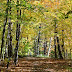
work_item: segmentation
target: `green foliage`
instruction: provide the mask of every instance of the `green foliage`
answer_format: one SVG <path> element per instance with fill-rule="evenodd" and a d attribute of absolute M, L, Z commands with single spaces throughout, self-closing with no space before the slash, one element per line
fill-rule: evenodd
<path fill-rule="evenodd" d="M 30 47 L 31 45 L 30 46 L 28 41 L 25 45 L 24 50 L 26 53 L 32 48 Z"/>
<path fill-rule="evenodd" d="M 3 15 L 0 11 L 0 16 L 2 16 Z"/>
<path fill-rule="evenodd" d="M 44 40 L 45 36 L 48 42 L 49 40 L 49 38 L 52 37 L 52 45 L 55 45 L 53 44 L 54 38 L 53 40 L 55 33 L 54 34 L 55 24 L 57 24 L 57 28 L 56 29 L 58 33 L 55 35 L 59 36 L 60 40 L 60 44 L 62 41 L 62 30 L 64 30 L 63 37 L 64 35 L 65 50 L 66 48 L 70 49 L 72 46 L 72 23 L 71 25 L 72 21 L 71 22 L 72 18 L 72 13 L 68 13 L 70 14 L 66 15 L 69 11 L 72 11 L 71 7 L 72 3 L 72 1 L 66 0 L 66 1 L 61 0 L 59 4 L 57 1 L 57 3 L 52 0 L 52 2 L 50 1 L 47 2 L 47 4 L 40 0 L 39 1 L 23 0 L 18 0 L 20 1 L 19 4 L 15 1 L 17 0 L 12 0 L 11 3 L 9 1 L 8 5 L 6 0 L 2 0 L 0 4 L 0 38 L 2 38 L 2 33 L 4 22 L 7 15 L 9 20 L 9 17 L 11 17 L 12 25 L 12 29 L 11 33 L 13 34 L 11 34 L 13 38 L 12 41 L 13 44 L 14 42 L 14 48 L 16 45 L 15 46 L 16 42 L 15 40 L 16 38 L 16 25 L 18 20 L 18 22 L 19 24 L 20 22 L 21 29 L 20 38 L 22 37 L 22 41 L 20 40 L 19 51 L 19 55 L 23 55 L 22 56 L 26 54 L 27 52 L 28 54 L 29 49 L 32 53 L 33 51 L 31 50 L 33 45 L 33 41 L 36 35 L 37 37 L 38 35 L 39 30 L 41 31 L 41 39 Z M 8 19 L 7 22 L 5 34 L 5 41 L 7 40 L 7 36 L 8 30 L 7 31 L 8 25 Z M 18 16 L 19 18 L 17 19 L 17 10 L 21 11 L 20 10 L 20 8 L 22 13 L 21 16 L 22 17 Z M 50 56 L 53 57 L 54 57 L 54 51 L 51 51 L 51 52 Z M 9 8 L 12 7 L 11 10 L 11 14 L 10 16 Z M 39 25 L 41 24 L 41 30 L 39 29 Z M 8 9 L 8 14 L 6 13 L 6 9 Z M 28 37 L 28 40 L 25 39 Z M 64 18 L 66 17 L 68 16 L 68 18 Z M 1 45 L 1 41 L 0 39 L 0 43 Z M 4 42 L 4 46 L 5 48 L 5 44 Z M 70 41 L 70 46 L 69 44 Z M 42 47 L 41 45 L 40 48 Z M 23 38 L 24 36 L 24 40 Z"/>
<path fill-rule="evenodd" d="M 25 38 L 24 38 L 21 43 L 19 50 L 19 56 L 20 56 L 24 57 L 22 56 L 26 55 L 26 52 L 27 54 L 30 50 L 31 48 L 30 41 L 29 43 L 26 39 L 25 41 Z M 22 46 L 23 44 L 23 48 Z"/>
<path fill-rule="evenodd" d="M 53 50 L 51 50 L 50 55 L 51 58 L 54 58 L 55 55 L 53 54 L 55 54 Z"/>

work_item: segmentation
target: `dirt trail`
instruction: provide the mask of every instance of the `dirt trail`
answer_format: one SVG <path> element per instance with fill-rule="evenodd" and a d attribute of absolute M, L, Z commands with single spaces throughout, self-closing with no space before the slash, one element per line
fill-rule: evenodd
<path fill-rule="evenodd" d="M 17 66 L 15 67 L 12 61 L 11 61 L 8 69 L 6 69 L 6 64 L 3 68 L 1 64 L 0 66 L 0 72 L 72 72 L 72 65 L 70 60 L 61 60 L 57 59 L 59 60 L 55 59 L 43 58 L 29 57 L 25 57 L 23 58 L 19 58 Z"/>

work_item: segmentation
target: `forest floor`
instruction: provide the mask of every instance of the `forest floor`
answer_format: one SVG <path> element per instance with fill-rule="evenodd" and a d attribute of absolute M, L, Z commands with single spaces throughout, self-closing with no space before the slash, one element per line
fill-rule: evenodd
<path fill-rule="evenodd" d="M 35 57 L 25 57 L 23 58 L 19 58 L 17 66 L 16 67 L 13 63 L 13 61 L 11 61 L 8 69 L 7 69 L 6 65 L 1 64 L 0 67 L 0 72 L 72 72 L 72 60 L 68 60 L 54 59 L 45 58 Z"/>

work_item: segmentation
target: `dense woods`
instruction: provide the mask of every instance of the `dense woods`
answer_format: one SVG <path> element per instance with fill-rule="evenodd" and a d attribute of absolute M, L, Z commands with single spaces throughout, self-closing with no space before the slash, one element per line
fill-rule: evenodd
<path fill-rule="evenodd" d="M 10 61 L 13 60 L 15 65 L 15 67 L 18 63 L 18 58 L 29 57 L 29 56 L 34 57 L 44 57 L 58 59 L 72 59 L 72 1 L 70 0 L 0 0 L 0 62 L 1 64 L 1 60 L 6 61 L 7 65 L 7 69 L 8 68 Z M 7 62 L 6 60 L 7 58 Z"/>

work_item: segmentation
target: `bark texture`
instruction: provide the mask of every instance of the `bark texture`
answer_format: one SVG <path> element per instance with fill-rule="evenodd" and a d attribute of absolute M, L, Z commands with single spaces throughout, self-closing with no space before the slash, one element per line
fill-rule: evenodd
<path fill-rule="evenodd" d="M 4 46 L 4 40 L 6 27 L 7 22 L 8 18 L 8 6 L 6 9 L 6 16 L 3 29 L 2 34 L 2 38 L 1 49 L 1 56 L 0 57 L 2 57 L 2 50 Z M 9 1 L 10 0 L 7 0 L 7 6 L 9 2 Z"/>
<path fill-rule="evenodd" d="M 63 57 L 60 49 L 59 38 L 57 36 L 57 42 L 58 46 L 59 58 L 62 59 L 63 59 Z"/>
<path fill-rule="evenodd" d="M 49 54 L 51 49 L 51 36 L 50 38 L 49 47 L 48 52 L 48 56 L 49 58 Z"/>
<path fill-rule="evenodd" d="M 12 21 L 11 23 L 11 18 L 12 17 L 9 17 L 8 30 L 8 57 L 10 58 L 12 55 L 12 40 L 11 29 Z M 10 5 L 9 9 L 10 15 L 11 16 L 11 5 Z M 11 0 L 9 1 L 10 3 L 11 4 Z"/>
<path fill-rule="evenodd" d="M 54 28 L 55 26 L 54 33 L 55 33 L 54 38 L 54 42 L 55 54 L 55 58 L 57 58 L 57 54 L 56 47 L 56 42 L 57 36 L 56 37 L 57 33 L 56 27 L 57 28 L 56 20 L 55 18 L 55 23 Z"/>
<path fill-rule="evenodd" d="M 39 30 L 38 38 L 38 42 L 37 51 L 37 55 L 41 54 L 40 53 L 40 46 L 39 48 L 40 42 L 40 34 L 41 34 Z M 39 29 L 41 29 L 41 25 L 40 24 Z"/>
<path fill-rule="evenodd" d="M 16 65 L 18 61 L 18 53 L 19 43 L 20 31 L 20 23 L 17 22 L 19 21 L 17 21 L 16 32 L 16 41 L 17 41 L 15 49 L 15 55 L 14 53 L 15 57 L 14 59 L 15 65 Z M 17 20 L 19 19 L 19 10 L 17 10 Z M 20 10 L 20 19 L 21 17 L 21 8 Z M 20 2 L 17 0 L 17 4 L 18 3 Z"/>

